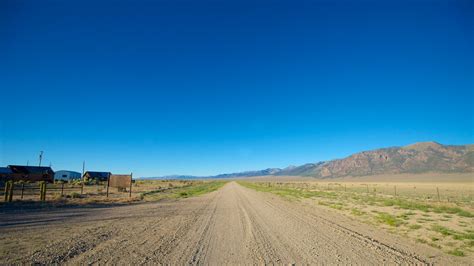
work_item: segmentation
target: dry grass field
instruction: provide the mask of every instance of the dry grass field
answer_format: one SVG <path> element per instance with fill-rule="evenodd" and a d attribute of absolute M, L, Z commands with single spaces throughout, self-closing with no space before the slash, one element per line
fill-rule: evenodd
<path fill-rule="evenodd" d="M 50 204 L 84 204 L 119 203 L 134 202 L 143 200 L 145 195 L 151 195 L 160 192 L 160 195 L 164 195 L 168 191 L 175 191 L 179 188 L 192 187 L 208 182 L 197 180 L 193 181 L 183 180 L 136 180 L 132 186 L 132 192 L 130 195 L 128 187 L 125 191 L 120 191 L 117 188 L 109 187 L 109 194 L 107 198 L 107 188 L 105 183 L 101 184 L 85 185 L 81 194 L 81 186 L 79 183 L 73 184 L 65 184 L 62 191 L 60 183 L 47 185 L 46 201 Z M 23 196 L 21 196 L 21 184 L 16 184 L 12 202 L 19 204 L 20 202 L 29 203 L 39 202 L 39 186 L 34 184 L 27 184 L 28 189 L 24 190 Z M 3 200 L 4 193 L 4 189 L 0 189 L 0 196 Z M 5 204 L 2 200 L 0 204 Z"/>
<path fill-rule="evenodd" d="M 305 201 L 343 214 L 368 224 L 376 226 L 391 233 L 397 234 L 438 249 L 455 256 L 465 256 L 474 257 L 474 183 L 472 174 L 424 174 L 420 175 L 391 175 L 336 179 L 319 181 L 288 177 L 278 178 L 278 182 L 268 177 L 254 179 L 250 182 L 246 181 L 239 182 L 244 186 L 261 191 L 271 192 L 292 200 Z"/>

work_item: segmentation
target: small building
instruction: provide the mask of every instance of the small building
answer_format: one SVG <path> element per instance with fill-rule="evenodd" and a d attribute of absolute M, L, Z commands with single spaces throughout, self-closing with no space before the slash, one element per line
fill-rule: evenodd
<path fill-rule="evenodd" d="M 104 172 L 90 171 L 86 171 L 84 175 L 84 179 L 86 179 L 91 180 L 91 179 L 99 181 L 107 181 L 108 177 L 112 174 L 109 172 Z"/>
<path fill-rule="evenodd" d="M 0 167 L 0 174 L 8 174 L 12 173 L 11 169 L 8 167 Z"/>
<path fill-rule="evenodd" d="M 45 181 L 50 183 L 54 183 L 54 172 L 51 167 L 30 166 L 14 165 L 9 165 L 8 167 L 12 173 L 8 174 L 5 174 L 6 180 L 21 181 L 34 182 Z M 5 169 L 1 171 L 6 171 Z"/>
<path fill-rule="evenodd" d="M 6 167 L 0 167 L 0 182 L 6 182 L 4 181 L 9 180 L 9 178 L 13 173 L 10 168 Z"/>
<path fill-rule="evenodd" d="M 55 171 L 54 179 L 57 181 L 65 181 L 80 180 L 82 176 L 82 174 L 78 172 L 66 170 Z"/>

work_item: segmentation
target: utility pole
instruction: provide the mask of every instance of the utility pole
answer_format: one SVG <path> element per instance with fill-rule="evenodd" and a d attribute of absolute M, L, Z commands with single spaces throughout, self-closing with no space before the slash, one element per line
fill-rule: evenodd
<path fill-rule="evenodd" d="M 42 158 L 43 156 L 43 151 L 40 151 L 39 160 L 39 166 L 41 167 Z"/>

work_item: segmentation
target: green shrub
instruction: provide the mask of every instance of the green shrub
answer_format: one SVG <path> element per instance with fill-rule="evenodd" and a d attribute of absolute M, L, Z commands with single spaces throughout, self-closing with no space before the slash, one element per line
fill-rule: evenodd
<path fill-rule="evenodd" d="M 458 249 L 455 249 L 450 251 L 447 253 L 455 256 L 465 256 L 464 252 L 463 251 Z"/>
<path fill-rule="evenodd" d="M 391 226 L 397 227 L 402 224 L 402 221 L 393 215 L 387 214 L 389 213 L 380 212 L 376 217 L 376 218 L 379 222 L 384 223 Z"/>
<path fill-rule="evenodd" d="M 413 224 L 409 226 L 410 229 L 414 229 L 415 230 L 421 228 L 422 226 L 418 224 Z"/>
<path fill-rule="evenodd" d="M 70 194 L 70 197 L 73 198 L 81 198 L 81 194 L 76 192 L 74 192 Z"/>
<path fill-rule="evenodd" d="M 351 209 L 351 213 L 354 215 L 359 216 L 366 214 L 367 213 L 356 208 L 352 208 L 354 209 Z"/>
<path fill-rule="evenodd" d="M 457 231 L 447 228 L 443 226 L 437 225 L 433 225 L 432 228 L 432 230 L 441 234 L 445 236 L 451 236 L 456 240 L 465 240 L 463 239 L 470 240 L 474 240 L 474 232 L 470 231 L 468 231 L 465 233 Z"/>
<path fill-rule="evenodd" d="M 437 225 L 433 225 L 432 228 L 433 231 L 440 233 L 443 235 L 447 236 L 455 234 L 454 233 L 454 231 L 447 228 L 443 226 Z"/>

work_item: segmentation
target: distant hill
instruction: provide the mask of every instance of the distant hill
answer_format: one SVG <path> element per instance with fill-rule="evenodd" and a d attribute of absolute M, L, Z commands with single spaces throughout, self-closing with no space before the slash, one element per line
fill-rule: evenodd
<path fill-rule="evenodd" d="M 200 179 L 204 177 L 193 176 L 189 175 L 168 175 L 168 176 L 150 177 L 140 177 L 140 179 L 147 180 L 152 180 L 156 179 L 163 180 L 170 180 L 187 179 Z"/>
<path fill-rule="evenodd" d="M 269 168 L 267 169 L 255 171 L 249 171 L 236 173 L 226 174 L 222 174 L 214 176 L 211 177 L 215 178 L 227 178 L 246 177 L 259 176 L 276 175 L 280 173 L 281 171 L 281 169 L 277 168 Z"/>
<path fill-rule="evenodd" d="M 380 174 L 415 173 L 424 173 L 428 172 L 445 173 L 465 173 L 474 172 L 474 145 L 443 145 L 436 142 L 422 142 L 402 147 L 393 147 L 361 152 L 354 154 L 342 159 L 338 159 L 324 162 L 310 163 L 299 166 L 291 166 L 282 169 L 278 168 L 270 168 L 262 170 L 225 174 L 200 178 L 239 178 L 261 176 L 302 176 L 320 178 L 332 178 L 350 176 L 364 176 Z M 191 179 L 200 177 L 188 176 L 169 176 L 178 179 Z"/>
<path fill-rule="evenodd" d="M 325 178 L 351 176 L 363 176 L 379 174 L 418 173 L 430 172 L 449 173 L 461 173 L 474 172 L 474 145 L 444 145 L 434 142 L 423 142 L 401 147 L 392 147 L 357 153 L 343 159 L 333 160 L 315 165 L 312 167 L 300 166 L 307 170 L 304 171 L 296 168 L 284 175 L 294 175 L 311 176 Z"/>

